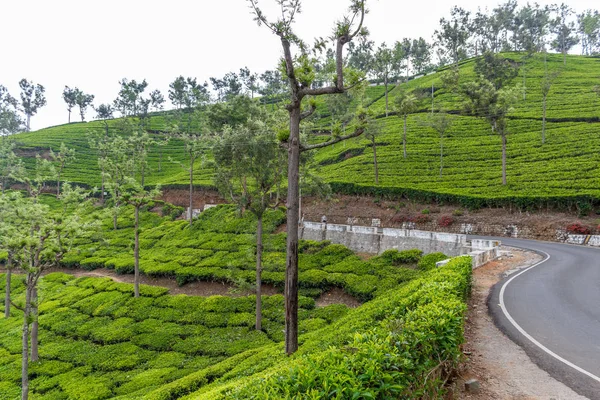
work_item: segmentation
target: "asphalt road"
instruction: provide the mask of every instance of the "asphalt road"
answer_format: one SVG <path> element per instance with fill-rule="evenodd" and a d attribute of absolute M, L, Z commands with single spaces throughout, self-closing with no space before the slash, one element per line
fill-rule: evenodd
<path fill-rule="evenodd" d="M 502 238 L 494 238 L 502 241 L 503 245 L 518 247 L 535 251 L 544 256 L 544 261 L 532 267 L 513 273 L 494 286 L 488 300 L 488 307 L 497 326 L 515 342 L 521 346 L 537 365 L 576 392 L 593 400 L 600 400 L 600 249 L 556 243 Z"/>

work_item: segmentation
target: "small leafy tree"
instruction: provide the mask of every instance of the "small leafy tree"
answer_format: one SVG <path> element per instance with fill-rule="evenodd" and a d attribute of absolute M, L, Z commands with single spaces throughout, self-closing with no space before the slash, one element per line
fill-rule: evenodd
<path fill-rule="evenodd" d="M 566 64 L 566 55 L 569 50 L 579 43 L 579 39 L 575 34 L 576 30 L 575 21 L 568 21 L 569 17 L 574 14 L 573 9 L 563 2 L 562 4 L 551 6 L 551 10 L 556 14 L 556 17 L 550 21 L 550 30 L 555 34 L 555 38 L 551 43 L 551 48 L 563 54 L 563 64 Z"/>
<path fill-rule="evenodd" d="M 38 154 L 36 157 L 35 167 L 32 173 L 28 172 L 21 163 L 14 168 L 10 178 L 25 184 L 28 195 L 36 201 L 39 196 L 45 188 L 47 183 L 55 179 L 57 175 L 54 165 L 49 161 L 43 158 Z"/>
<path fill-rule="evenodd" d="M 1 190 L 3 194 L 7 187 L 9 179 L 24 168 L 21 160 L 14 152 L 16 145 L 14 141 L 4 137 L 0 138 L 0 183 L 2 187 Z"/>
<path fill-rule="evenodd" d="M 378 185 L 379 183 L 379 175 L 377 155 L 377 139 L 380 135 L 382 131 L 381 126 L 381 122 L 374 119 L 372 114 L 368 112 L 367 116 L 367 120 L 364 134 L 365 138 L 369 140 L 373 151 L 373 162 L 374 168 L 375 184 Z M 360 109 L 359 112 L 363 112 Z"/>
<path fill-rule="evenodd" d="M 63 99 L 67 105 L 68 113 L 68 123 L 70 123 L 70 119 L 72 110 L 77 104 L 77 98 L 79 91 L 79 89 L 75 88 L 71 88 L 67 86 L 65 86 L 62 96 L 63 96 Z"/>
<path fill-rule="evenodd" d="M 18 113 L 18 102 L 8 91 L 3 85 L 0 85 L 0 137 L 10 135 L 19 131 L 22 126 L 22 121 Z"/>
<path fill-rule="evenodd" d="M 70 149 L 62 142 L 58 153 L 54 153 L 51 149 L 50 153 L 50 157 L 54 162 L 58 164 L 57 177 L 57 199 L 60 195 L 60 180 L 62 172 L 67 164 L 75 161 L 75 149 Z"/>
<path fill-rule="evenodd" d="M 108 120 L 113 118 L 113 107 L 109 104 L 100 104 L 96 109 L 97 114 L 96 118 L 102 121 L 104 127 L 103 131 L 90 131 L 87 135 L 90 148 L 96 150 L 98 160 L 98 164 L 101 170 L 101 202 L 104 203 L 105 197 L 105 173 L 104 169 L 105 165 L 101 160 L 106 156 L 108 148 L 107 144 L 109 140 L 109 125 Z"/>
<path fill-rule="evenodd" d="M 217 172 L 215 176 L 215 183 L 222 195 L 232 201 L 242 210 L 250 210 L 257 218 L 256 253 L 256 329 L 260 331 L 262 322 L 261 301 L 261 290 L 263 215 L 268 208 L 274 205 L 272 201 L 272 195 L 283 178 L 285 161 L 282 151 L 276 140 L 276 135 L 262 123 L 254 123 L 234 129 L 228 128 L 217 141 L 213 149 Z"/>
<path fill-rule="evenodd" d="M 399 61 L 394 58 L 394 54 L 390 48 L 389 49 L 385 43 L 382 43 L 375 53 L 373 67 L 374 71 L 378 78 L 382 80 L 384 84 L 385 96 L 385 108 L 386 118 L 388 115 L 388 86 L 390 77 L 394 74 L 395 68 L 397 68 Z"/>
<path fill-rule="evenodd" d="M 57 266 L 62 258 L 71 247 L 75 239 L 82 237 L 92 230 L 96 223 L 92 220 L 88 222 L 82 217 L 90 211 L 83 202 L 82 198 L 77 199 L 77 207 L 71 207 L 67 213 L 51 211 L 48 206 L 35 202 L 33 198 L 24 198 L 18 193 L 11 193 L 11 197 L 8 201 L 4 198 L 0 213 L 0 218 L 7 223 L 0 224 L 0 236 L 11 235 L 11 245 L 12 259 L 15 265 L 25 272 L 25 303 L 21 305 L 12 304 L 23 311 L 22 356 L 22 399 L 28 399 L 29 385 L 28 368 L 29 360 L 29 340 L 31 340 L 31 361 L 38 361 L 38 334 L 37 330 L 38 308 L 38 280 L 47 269 Z M 71 187 L 65 184 L 65 193 L 71 191 Z"/>
<path fill-rule="evenodd" d="M 135 161 L 130 146 L 131 143 L 125 138 L 121 136 L 114 136 L 101 143 L 101 147 L 102 153 L 99 162 L 102 171 L 105 187 L 110 194 L 112 199 L 113 229 L 117 231 L 117 221 L 122 201 L 123 188 L 135 174 Z"/>
<path fill-rule="evenodd" d="M 444 141 L 444 139 L 450 129 L 451 129 L 453 121 L 451 116 L 449 116 L 446 112 L 441 111 L 436 113 L 428 114 L 427 118 L 424 123 L 427 126 L 434 130 L 438 134 L 440 143 L 440 166 L 439 175 L 441 179 L 443 172 Z"/>
<path fill-rule="evenodd" d="M 122 189 L 123 193 L 122 198 L 124 202 L 134 207 L 134 297 L 138 298 L 140 294 L 139 289 L 139 281 L 140 277 L 139 262 L 140 244 L 139 246 L 140 223 L 140 210 L 144 207 L 149 205 L 161 194 L 160 187 L 158 186 L 151 190 L 147 190 L 134 179 L 129 178 Z"/>
<path fill-rule="evenodd" d="M 403 155 L 405 159 L 407 156 L 407 120 L 408 116 L 418 110 L 419 104 L 419 100 L 417 96 L 401 87 L 395 99 L 395 103 L 397 114 L 399 117 L 403 119 L 403 137 L 402 141 L 403 145 Z"/>
<path fill-rule="evenodd" d="M 478 79 L 464 83 L 461 87 L 461 91 L 466 100 L 464 106 L 466 113 L 470 115 L 482 118 L 488 121 L 493 131 L 498 133 L 501 137 L 502 143 L 502 184 L 506 185 L 507 181 L 506 176 L 506 149 L 508 129 L 508 115 L 513 109 L 514 104 L 517 102 L 519 87 L 506 88 L 505 85 L 512 77 L 516 76 L 516 72 L 509 70 L 515 68 L 506 60 L 501 63 L 502 57 L 495 54 L 493 64 L 479 68 L 480 73 Z M 485 57 L 477 61 L 486 62 Z"/>
<path fill-rule="evenodd" d="M 87 108 L 87 107 L 91 106 L 95 97 L 95 96 L 91 94 L 87 94 L 83 92 L 78 89 L 74 89 L 77 90 L 76 99 L 76 104 L 79 108 L 79 109 L 81 120 L 83 123 L 85 120 L 85 115 Z"/>
<path fill-rule="evenodd" d="M 19 83 L 21 90 L 20 96 L 21 100 L 21 106 L 23 111 L 26 116 L 26 130 L 30 131 L 30 118 L 37 113 L 40 108 L 46 105 L 45 90 L 44 86 L 32 82 L 25 79 L 22 79 Z"/>

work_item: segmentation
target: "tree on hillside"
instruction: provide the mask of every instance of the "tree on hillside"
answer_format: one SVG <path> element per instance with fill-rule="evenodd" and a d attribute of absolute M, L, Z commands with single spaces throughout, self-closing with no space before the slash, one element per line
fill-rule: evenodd
<path fill-rule="evenodd" d="M 214 90 L 217 94 L 217 100 L 220 102 L 227 101 L 234 97 L 238 96 L 242 94 L 243 84 L 240 78 L 237 74 L 233 72 L 229 72 L 221 78 L 210 77 L 210 80 Z"/>
<path fill-rule="evenodd" d="M 234 126 L 244 125 L 249 119 L 257 117 L 262 111 L 256 100 L 252 100 L 249 96 L 240 95 L 231 98 L 226 102 L 222 102 L 211 104 L 206 110 L 206 115 L 210 131 L 214 132 L 218 132 L 222 131 L 225 125 Z"/>
<path fill-rule="evenodd" d="M 138 298 L 140 294 L 139 285 L 140 274 L 139 265 L 140 243 L 139 245 L 140 223 L 140 211 L 143 207 L 147 206 L 153 202 L 155 198 L 161 195 L 160 187 L 158 186 L 151 190 L 147 190 L 134 179 L 130 178 L 127 183 L 123 186 L 123 191 L 122 198 L 124 202 L 134 207 L 134 297 Z"/>
<path fill-rule="evenodd" d="M 110 193 L 112 200 L 113 229 L 118 230 L 117 220 L 122 202 L 123 188 L 130 180 L 134 175 L 136 170 L 135 165 L 135 161 L 131 149 L 129 140 L 117 134 L 116 136 L 107 138 L 107 140 L 101 143 L 102 156 L 98 159 L 101 169 L 106 190 Z"/>
<path fill-rule="evenodd" d="M 458 64 L 459 61 L 467 57 L 468 53 L 467 46 L 467 42 L 470 36 L 470 12 L 456 6 L 451 9 L 451 16 L 449 20 L 444 18 L 440 19 L 440 28 L 434 32 L 434 36 L 438 45 L 446 51 L 454 64 Z"/>
<path fill-rule="evenodd" d="M 26 117 L 26 130 L 30 132 L 30 118 L 37 113 L 40 108 L 46 105 L 45 90 L 44 86 L 32 82 L 25 79 L 22 79 L 19 83 L 21 90 L 20 96 L 22 109 Z"/>
<path fill-rule="evenodd" d="M 436 132 L 439 138 L 440 146 L 440 166 L 439 175 L 441 179 L 443 172 L 444 141 L 444 139 L 452 126 L 453 121 L 450 115 L 443 111 L 439 111 L 439 112 L 428 114 L 427 118 L 424 122 L 424 124 Z"/>
<path fill-rule="evenodd" d="M 397 62 L 397 66 L 394 68 L 399 78 L 403 69 L 405 72 L 405 82 L 408 82 L 409 73 L 410 69 L 410 63 L 412 52 L 412 44 L 411 40 L 407 38 L 403 38 L 402 41 L 395 41 L 393 49 L 393 59 Z M 403 61 L 405 63 L 403 66 Z"/>
<path fill-rule="evenodd" d="M 366 114 L 368 116 L 364 134 L 365 138 L 369 140 L 373 151 L 373 162 L 374 168 L 375 184 L 378 185 L 379 183 L 379 175 L 377 155 L 377 138 L 381 135 L 382 131 L 381 126 L 381 122 L 373 118 L 373 114 Z"/>
<path fill-rule="evenodd" d="M 169 87 L 168 97 L 178 110 L 183 109 L 187 111 L 190 111 L 200 105 L 207 103 L 210 97 L 208 91 L 208 83 L 199 84 L 196 78 L 179 76 L 171 83 Z"/>
<path fill-rule="evenodd" d="M 487 120 L 493 131 L 501 135 L 502 145 L 502 184 L 506 186 L 506 149 L 508 129 L 508 115 L 517 101 L 519 86 L 509 88 L 505 86 L 517 73 L 511 63 L 498 55 L 492 55 L 488 57 L 482 57 L 477 61 L 480 65 L 476 67 L 480 74 L 476 80 L 465 82 L 461 85 L 461 91 L 466 100 L 464 106 L 467 114 Z"/>
<path fill-rule="evenodd" d="M 145 79 L 140 82 L 133 80 L 129 80 L 124 78 L 118 82 L 121 86 L 118 96 L 114 101 L 114 106 L 124 117 L 133 116 L 138 116 L 140 112 L 140 107 L 142 104 L 142 96 L 148 85 Z"/>
<path fill-rule="evenodd" d="M 104 203 L 105 197 L 105 184 L 104 163 L 100 162 L 101 159 L 106 156 L 107 149 L 106 144 L 109 138 L 109 127 L 108 120 L 113 118 L 113 114 L 114 110 L 110 104 L 100 104 L 96 109 L 97 114 L 96 118 L 102 121 L 105 129 L 101 132 L 97 132 L 93 131 L 88 133 L 88 140 L 90 148 L 96 150 L 97 154 L 99 167 L 101 168 L 101 202 Z"/>
<path fill-rule="evenodd" d="M 77 104 L 77 96 L 79 91 L 77 88 L 73 88 L 73 89 L 67 86 L 65 86 L 62 96 L 63 96 L 63 99 L 67 105 L 68 113 L 68 123 L 70 123 L 70 118 L 72 110 Z"/>
<path fill-rule="evenodd" d="M 555 5 L 551 6 L 551 10 L 556 13 L 556 17 L 550 21 L 550 30 L 555 34 L 555 38 L 551 43 L 551 48 L 563 54 L 563 63 L 566 64 L 566 55 L 569 50 L 579 43 L 579 40 L 575 34 L 576 29 L 574 21 L 568 21 L 568 18 L 575 13 L 568 5 L 563 3 L 560 5 Z"/>
<path fill-rule="evenodd" d="M 547 98 L 553 84 L 558 74 L 557 72 L 551 73 L 548 72 L 547 64 L 545 62 L 545 73 L 541 83 L 542 101 L 542 144 L 546 143 L 545 142 L 546 136 L 546 122 L 547 102 Z"/>
<path fill-rule="evenodd" d="M 95 96 L 91 94 L 87 94 L 78 89 L 74 89 L 77 90 L 76 97 L 76 103 L 79 108 L 79 109 L 81 120 L 83 123 L 85 120 L 85 113 L 87 109 L 87 107 L 91 106 L 95 97 Z"/>
<path fill-rule="evenodd" d="M 92 222 L 84 222 L 82 216 L 90 212 L 81 199 L 77 199 L 77 206 L 70 209 L 66 213 L 54 212 L 47 206 L 36 202 L 31 198 L 22 198 L 19 193 L 11 193 L 11 199 L 3 198 L 3 205 L 0 209 L 0 218 L 3 222 L 0 226 L 0 238 L 10 235 L 13 264 L 25 272 L 25 303 L 21 305 L 12 304 L 23 312 L 22 351 L 22 399 L 28 399 L 29 385 L 28 367 L 29 363 L 29 341 L 31 341 L 31 361 L 37 361 L 39 357 L 38 352 L 38 283 L 42 273 L 52 267 L 56 267 L 66 253 L 71 247 L 74 241 L 91 231 L 96 224 Z M 70 191 L 70 187 L 66 184 L 65 191 Z"/>
<path fill-rule="evenodd" d="M 368 39 L 367 34 L 348 44 L 348 66 L 359 71 L 362 71 L 366 77 L 370 75 L 373 67 L 374 57 L 373 55 L 374 51 L 374 42 Z"/>
<path fill-rule="evenodd" d="M 577 31 L 581 38 L 582 50 L 582 54 L 587 55 L 593 55 L 598 53 L 600 49 L 600 13 L 597 11 L 587 10 L 577 16 Z"/>
<path fill-rule="evenodd" d="M 418 39 L 414 39 L 411 46 L 410 58 L 415 75 L 416 74 L 421 74 L 427 71 L 431 68 L 431 54 L 432 46 L 424 39 L 421 37 Z"/>
<path fill-rule="evenodd" d="M 4 137 L 0 139 L 0 183 L 2 187 L 1 191 L 3 194 L 7 187 L 9 179 L 13 177 L 19 171 L 24 169 L 22 161 L 14 152 L 16 145 L 14 141 Z"/>
<path fill-rule="evenodd" d="M 273 22 L 268 19 L 255 0 L 249 0 L 254 12 L 255 20 L 269 29 L 280 39 L 284 54 L 285 73 L 289 83 L 290 102 L 286 107 L 290 116 L 289 135 L 287 139 L 288 155 L 288 182 L 286 268 L 285 299 L 286 307 L 285 330 L 286 354 L 292 354 L 298 349 L 298 234 L 299 212 L 299 170 L 300 152 L 325 147 L 352 137 L 357 137 L 364 132 L 363 115 L 359 115 L 356 130 L 348 135 L 336 136 L 325 142 L 310 145 L 300 143 L 300 122 L 314 113 L 316 108 L 314 104 L 307 110 L 303 110 L 302 101 L 305 97 L 343 93 L 360 80 L 359 74 L 345 74 L 343 51 L 344 46 L 358 36 L 366 34 L 363 24 L 366 9 L 364 0 L 350 0 L 350 14 L 336 24 L 333 37 L 336 48 L 336 64 L 335 85 L 318 88 L 310 88 L 314 77 L 311 65 L 308 61 L 307 46 L 293 31 L 292 26 L 301 6 L 301 0 L 289 0 L 277 1 L 281 9 L 281 17 Z M 292 46 L 297 46 L 300 50 L 300 55 L 295 58 L 292 54 Z M 348 86 L 344 82 L 346 76 L 351 79 Z"/>
<path fill-rule="evenodd" d="M 550 10 L 547 6 L 541 7 L 536 2 L 533 6 L 528 3 L 517 12 L 515 19 L 515 23 L 517 27 L 514 37 L 517 50 L 528 52 L 529 55 L 543 51 L 545 44 L 544 40 L 548 33 L 550 18 Z"/>
<path fill-rule="evenodd" d="M 260 79 L 263 84 L 259 87 L 259 93 L 270 101 L 273 102 L 279 97 L 285 94 L 287 90 L 286 81 L 282 76 L 280 70 L 268 70 L 260 75 Z"/>
<path fill-rule="evenodd" d="M 390 48 L 389 49 L 384 41 L 377 49 L 374 56 L 373 68 L 374 72 L 379 79 L 383 81 L 385 93 L 385 110 L 386 118 L 388 115 L 388 86 L 390 77 L 394 75 L 399 61 L 394 58 L 394 54 Z"/>
<path fill-rule="evenodd" d="M 62 172 L 67 164 L 73 162 L 75 159 L 75 149 L 70 149 L 62 142 L 58 153 L 54 153 L 51 149 L 50 152 L 50 156 L 51 160 L 58 164 L 57 177 L 57 199 L 60 195 L 60 180 Z"/>
<path fill-rule="evenodd" d="M 216 167 L 215 184 L 223 196 L 230 199 L 243 211 L 247 210 L 253 213 L 257 218 L 256 251 L 256 330 L 262 330 L 261 286 L 262 256 L 263 216 L 267 209 L 275 205 L 272 200 L 272 195 L 284 177 L 285 156 L 277 142 L 275 133 L 262 122 L 253 122 L 245 126 L 234 129 L 228 128 L 216 142 L 213 151 Z"/>
<path fill-rule="evenodd" d="M 3 85 L 0 85 L 0 138 L 18 132 L 21 128 L 23 123 L 18 112 L 18 102 L 8 91 Z"/>
<path fill-rule="evenodd" d="M 57 174 L 54 165 L 48 160 L 43 158 L 37 153 L 35 167 L 32 173 L 25 169 L 22 163 L 19 163 L 13 170 L 11 177 L 13 179 L 24 184 L 28 195 L 36 201 L 45 188 L 47 183 L 56 179 Z"/>
<path fill-rule="evenodd" d="M 418 110 L 419 104 L 419 100 L 416 95 L 408 91 L 401 87 L 395 99 L 395 106 L 398 116 L 403 119 L 404 126 L 403 131 L 403 137 L 402 141 L 403 145 L 403 155 L 405 159 L 407 156 L 407 117 L 411 114 Z"/>
<path fill-rule="evenodd" d="M 186 163 L 176 162 L 189 172 L 189 207 L 188 220 L 191 227 L 193 220 L 193 200 L 194 178 L 194 172 L 195 164 L 199 161 L 203 161 L 204 157 L 210 148 L 211 140 L 208 133 L 207 124 L 207 117 L 201 109 L 197 109 L 189 114 L 191 119 L 178 124 L 176 120 L 170 128 L 170 135 L 175 139 L 182 140 L 184 153 L 186 157 Z"/>
<path fill-rule="evenodd" d="M 258 92 L 259 88 L 259 78 L 258 74 L 251 72 L 248 67 L 243 67 L 245 68 L 241 68 L 238 75 L 244 87 L 245 93 L 250 94 L 250 98 L 254 99 L 254 94 Z"/>

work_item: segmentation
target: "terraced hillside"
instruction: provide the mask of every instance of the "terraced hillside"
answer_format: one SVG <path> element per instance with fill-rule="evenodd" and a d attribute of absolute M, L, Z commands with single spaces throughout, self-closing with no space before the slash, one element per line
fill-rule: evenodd
<path fill-rule="evenodd" d="M 367 139 L 361 138 L 317 151 L 316 160 L 323 165 L 321 174 L 338 192 L 407 195 L 428 200 L 449 200 L 469 206 L 496 205 L 511 201 L 526 207 L 534 204 L 559 203 L 600 198 L 600 98 L 592 89 L 600 83 L 600 57 L 568 56 L 565 66 L 560 55 L 548 55 L 548 72 L 558 74 L 548 96 L 546 144 L 541 145 L 542 85 L 545 68 L 541 54 L 526 60 L 522 54 L 509 53 L 504 55 L 522 68 L 514 83 L 524 85 L 524 98 L 516 106 L 510 118 L 507 151 L 508 185 L 501 185 L 501 141 L 485 121 L 461 114 L 463 99 L 442 86 L 441 72 L 416 79 L 393 89 L 390 94 L 391 105 L 402 86 L 419 93 L 430 93 L 433 84 L 435 106 L 455 115 L 453 124 L 444 143 L 444 171 L 440 178 L 440 140 L 433 130 L 422 123 L 431 108 L 431 98 L 425 99 L 420 111 L 408 116 L 408 157 L 403 159 L 401 145 L 402 120 L 396 116 L 384 117 L 383 87 L 369 87 L 364 103 L 378 115 L 382 132 L 377 139 L 380 185 L 374 184 L 373 155 Z M 62 141 L 78 150 L 78 162 L 65 170 L 65 179 L 99 186 L 99 174 L 93 151 L 89 149 L 84 133 L 88 130 L 102 128 L 98 121 L 60 126 L 16 136 L 23 154 L 29 157 L 50 147 L 56 150 Z M 153 148 L 150 152 L 151 175 L 146 182 L 181 185 L 187 183 L 187 172 L 169 159 L 183 160 L 182 144 L 174 140 L 161 149 Z M 196 185 L 211 185 L 211 171 L 198 162 L 196 169 Z M 474 60 L 469 60 L 460 65 L 461 81 L 472 79 Z M 155 117 L 150 125 L 153 130 L 160 132 L 162 117 Z M 326 108 L 319 102 L 323 126 L 327 126 Z"/>

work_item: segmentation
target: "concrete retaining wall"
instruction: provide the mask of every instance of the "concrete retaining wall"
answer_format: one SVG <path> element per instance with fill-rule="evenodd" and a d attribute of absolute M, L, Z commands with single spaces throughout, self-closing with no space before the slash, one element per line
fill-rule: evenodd
<path fill-rule="evenodd" d="M 485 240 L 473 239 L 470 246 L 472 250 L 468 254 L 472 259 L 472 268 L 474 269 L 484 265 L 500 256 L 500 250 L 501 242 L 492 240 Z M 436 263 L 436 266 L 440 267 L 451 261 L 448 259 Z"/>
<path fill-rule="evenodd" d="M 399 229 L 317 223 L 313 222 L 305 222 L 299 230 L 300 239 L 320 241 L 327 240 L 337 244 L 342 244 L 355 251 L 375 254 L 379 254 L 388 249 L 406 250 L 416 248 L 421 250 L 425 253 L 442 252 L 450 256 L 465 254 L 467 246 L 466 235 L 423 231 L 407 229 Z"/>
<path fill-rule="evenodd" d="M 564 242 L 571 244 L 584 245 L 595 247 L 600 247 L 600 235 L 582 235 L 568 234 Z"/>

